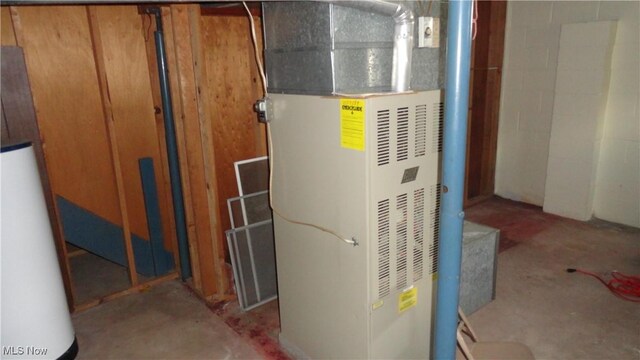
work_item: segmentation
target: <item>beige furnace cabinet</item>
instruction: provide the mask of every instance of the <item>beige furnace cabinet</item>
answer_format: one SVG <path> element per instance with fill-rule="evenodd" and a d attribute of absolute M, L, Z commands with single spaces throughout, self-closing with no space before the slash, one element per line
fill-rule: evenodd
<path fill-rule="evenodd" d="M 274 214 L 277 269 L 281 324 L 280 343 L 296 357 L 324 359 L 345 358 L 428 359 L 431 339 L 432 286 L 436 264 L 438 231 L 437 220 L 439 203 L 438 164 L 442 139 L 440 130 L 443 110 L 440 91 L 360 97 L 289 95 L 271 95 L 274 116 L 271 125 L 273 152 L 273 206 L 281 215 Z M 348 239 L 355 239 L 359 245 L 353 246 L 324 231 L 285 220 L 282 216 L 329 229 Z"/>

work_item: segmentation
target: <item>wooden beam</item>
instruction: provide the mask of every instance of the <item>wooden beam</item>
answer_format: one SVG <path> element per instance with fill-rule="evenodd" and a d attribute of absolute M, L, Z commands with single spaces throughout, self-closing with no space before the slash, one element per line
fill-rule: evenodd
<path fill-rule="evenodd" d="M 191 46 L 194 57 L 194 62 L 193 66 L 195 74 L 196 96 L 199 116 L 200 134 L 205 169 L 204 173 L 206 186 L 209 215 L 214 270 L 217 286 L 217 291 L 215 295 L 223 295 L 227 293 L 229 286 L 224 257 L 224 229 L 222 225 L 219 206 L 218 189 L 215 158 L 215 150 L 212 138 L 212 128 L 207 99 L 203 98 L 203 89 L 208 88 L 205 61 L 202 45 L 200 23 L 201 19 L 200 6 L 190 6 L 189 11 L 189 18 L 191 37 Z"/>
<path fill-rule="evenodd" d="M 104 118 L 108 131 L 108 136 L 116 182 L 119 206 L 121 214 L 127 260 L 128 265 L 129 277 L 132 286 L 138 286 L 138 279 L 134 257 L 131 234 L 125 190 L 117 138 L 114 121 L 113 112 L 105 68 L 105 60 L 103 52 L 103 48 L 97 14 L 97 8 L 93 6 L 87 6 L 87 14 L 89 22 L 89 27 L 92 39 L 96 69 L 103 108 Z"/>
<path fill-rule="evenodd" d="M 192 212 L 193 222 L 189 225 L 189 229 L 193 228 L 195 236 L 189 238 L 189 243 L 195 288 L 204 297 L 217 293 L 213 256 L 211 249 L 209 210 L 206 197 L 205 168 L 200 137 L 199 116 L 193 65 L 194 60 L 190 42 L 191 34 L 188 11 L 190 5 L 171 5 L 171 15 L 173 42 L 172 41 L 175 57 L 175 70 L 178 86 L 174 87 L 174 103 L 179 105 L 175 108 L 181 112 L 175 117 L 177 130 L 182 129 L 181 133 L 177 134 L 183 144 L 184 152 L 181 156 L 181 165 L 186 165 L 186 169 L 182 169 L 182 175 L 183 183 L 188 180 L 191 197 L 191 204 L 185 203 L 185 208 Z"/>
<path fill-rule="evenodd" d="M 11 17 L 10 8 L 6 6 L 2 6 L 0 9 L 1 13 L 0 26 L 0 44 L 3 46 L 13 46 L 17 45 L 17 42 L 15 34 Z"/>

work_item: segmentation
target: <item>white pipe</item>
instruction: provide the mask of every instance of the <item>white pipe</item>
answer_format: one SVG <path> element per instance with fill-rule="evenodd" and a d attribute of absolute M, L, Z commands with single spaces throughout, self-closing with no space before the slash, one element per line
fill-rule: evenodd
<path fill-rule="evenodd" d="M 391 16 L 395 21 L 392 79 L 392 90 L 395 92 L 404 92 L 410 90 L 413 41 L 414 27 L 414 18 L 413 11 L 404 5 L 381 0 L 357 1 L 335 1 L 328 1 L 333 4 L 384 15 Z"/>

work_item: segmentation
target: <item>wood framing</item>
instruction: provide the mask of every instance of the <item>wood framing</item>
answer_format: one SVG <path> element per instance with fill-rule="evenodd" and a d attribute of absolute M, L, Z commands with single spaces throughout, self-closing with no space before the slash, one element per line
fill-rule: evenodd
<path fill-rule="evenodd" d="M 155 19 L 139 11 L 135 5 L 57 6 L 24 6 L 2 7 L 2 44 L 22 46 L 31 83 L 34 105 L 50 179 L 54 210 L 56 197 L 61 197 L 106 222 L 122 229 L 125 240 L 126 260 L 130 270 L 131 289 L 117 294 L 128 293 L 139 287 L 132 240 L 149 237 L 144 200 L 137 161 L 141 158 L 153 158 L 165 245 L 178 261 L 169 172 L 154 39 Z M 267 151 L 265 128 L 257 122 L 251 105 L 263 95 L 254 57 L 254 48 L 250 38 L 249 21 L 241 7 L 220 10 L 193 4 L 159 5 L 162 16 L 179 157 L 192 274 L 191 287 L 204 298 L 228 299 L 231 293 L 228 270 L 225 232 L 230 226 L 225 200 L 238 194 L 233 166 L 235 161 L 266 155 Z M 72 294 L 69 266 L 61 225 L 57 221 L 61 259 L 68 294 Z M 251 6 L 257 24 L 259 53 L 262 49 L 259 6 Z M 80 304 L 81 309 L 114 297 L 107 296 L 87 304 Z M 3 127 L 6 123 L 7 108 L 3 107 Z"/>
<path fill-rule="evenodd" d="M 120 210 L 124 237 L 124 242 L 127 260 L 129 278 L 132 286 L 138 286 L 138 278 L 134 258 L 130 225 L 123 177 L 117 138 L 115 129 L 112 105 L 106 73 L 103 50 L 103 46 L 98 21 L 97 8 L 93 6 L 87 6 L 87 13 L 92 41 L 97 74 L 102 103 L 104 118 L 108 131 L 109 144 L 116 181 L 116 186 L 118 193 L 118 202 Z"/>
<path fill-rule="evenodd" d="M 466 178 L 465 187 L 465 206 L 469 206 L 493 196 L 494 192 L 498 126 L 498 120 L 500 101 L 502 66 L 507 1 L 479 1 L 478 6 L 477 36 L 473 44 L 469 109 L 468 124 Z"/>
<path fill-rule="evenodd" d="M 220 243 L 220 238 L 215 236 L 219 229 L 219 212 L 216 203 L 216 193 L 217 185 L 211 173 L 215 168 L 212 159 L 214 149 L 207 136 L 202 134 L 203 128 L 210 128 L 210 118 L 202 118 L 207 109 L 200 109 L 201 100 L 198 93 L 202 91 L 201 86 L 202 68 L 197 68 L 198 48 L 194 49 L 194 32 L 199 31 L 199 5 L 171 5 L 171 11 L 173 27 L 173 38 L 181 40 L 173 42 L 178 76 L 177 102 L 180 107 L 180 116 L 176 118 L 176 123 L 181 122 L 186 153 L 182 157 L 188 163 L 188 173 L 181 174 L 189 179 L 196 232 L 196 238 L 190 238 L 191 262 L 197 262 L 202 287 L 198 290 L 204 297 L 221 296 L 225 294 L 228 288 L 228 280 L 224 263 L 224 258 L 220 257 L 217 244 Z"/>

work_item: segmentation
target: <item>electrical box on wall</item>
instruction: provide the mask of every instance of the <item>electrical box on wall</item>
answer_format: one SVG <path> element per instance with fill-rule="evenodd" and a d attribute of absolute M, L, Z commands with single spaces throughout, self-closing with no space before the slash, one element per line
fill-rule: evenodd
<path fill-rule="evenodd" d="M 325 231 L 291 222 L 274 212 L 274 223 L 281 326 L 280 343 L 297 358 L 342 358 L 429 359 L 430 351 L 433 290 L 437 254 L 439 193 L 438 166 L 441 147 L 442 92 L 436 91 L 356 97 L 272 94 L 274 117 L 271 123 L 273 151 L 273 205 L 279 213 L 294 220 L 317 225 L 358 242 L 358 247 L 348 244 Z"/>
<path fill-rule="evenodd" d="M 419 42 L 418 47 L 423 48 L 438 48 L 440 40 L 440 19 L 436 17 L 418 17 L 418 38 Z"/>

